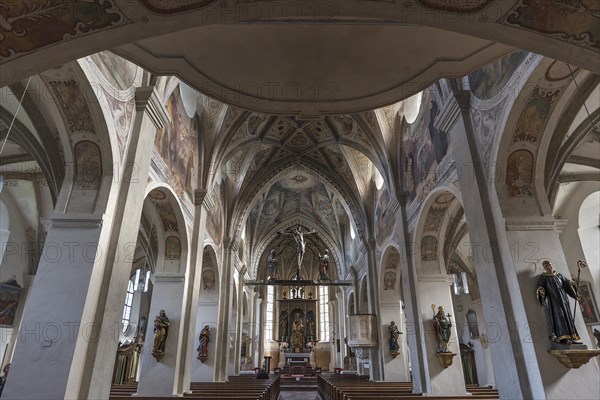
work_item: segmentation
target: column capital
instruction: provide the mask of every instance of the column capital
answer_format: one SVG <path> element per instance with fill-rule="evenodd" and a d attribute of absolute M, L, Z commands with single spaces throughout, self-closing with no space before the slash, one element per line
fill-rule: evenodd
<path fill-rule="evenodd" d="M 215 202 L 213 198 L 210 193 L 208 193 L 207 189 L 199 189 L 194 191 L 194 206 L 198 206 L 202 205 L 207 211 L 211 210 L 215 206 Z"/>
<path fill-rule="evenodd" d="M 159 273 L 154 275 L 154 283 L 173 282 L 184 282 L 185 280 L 185 274 L 179 273 Z"/>
<path fill-rule="evenodd" d="M 136 89 L 135 94 L 135 105 L 137 111 L 145 111 L 157 129 L 159 129 L 170 123 L 170 118 L 165 106 L 161 102 L 157 94 L 154 86 L 144 86 Z"/>
<path fill-rule="evenodd" d="M 103 223 L 102 214 L 82 214 L 76 213 L 62 214 L 54 213 L 50 219 L 50 227 L 54 228 L 73 229 L 98 229 L 102 227 Z"/>
<path fill-rule="evenodd" d="M 233 238 L 229 237 L 225 237 L 224 239 L 223 237 L 223 248 L 230 251 L 235 252 L 237 252 L 239 248 L 239 244 L 238 241 Z"/>
<path fill-rule="evenodd" d="M 563 231 L 567 223 L 567 220 L 554 218 L 556 217 L 549 217 L 525 218 L 519 218 L 513 217 L 505 219 L 505 227 L 507 231 L 542 231 L 553 230 L 559 234 Z"/>

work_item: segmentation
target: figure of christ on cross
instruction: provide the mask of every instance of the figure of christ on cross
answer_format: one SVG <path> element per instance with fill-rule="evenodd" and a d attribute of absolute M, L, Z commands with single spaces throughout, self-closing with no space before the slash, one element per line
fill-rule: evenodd
<path fill-rule="evenodd" d="M 300 270 L 306 246 L 306 242 L 304 240 L 304 235 L 311 235 L 316 233 L 316 230 L 305 232 L 302 231 L 302 228 L 299 224 L 296 228 L 286 231 L 278 231 L 277 234 L 280 235 L 292 235 L 296 243 L 297 257 L 297 269 L 296 278 L 299 279 L 300 277 Z"/>

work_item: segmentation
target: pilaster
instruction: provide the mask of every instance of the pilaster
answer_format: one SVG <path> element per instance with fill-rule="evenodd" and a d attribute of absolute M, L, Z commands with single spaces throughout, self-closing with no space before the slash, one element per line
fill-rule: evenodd
<path fill-rule="evenodd" d="M 184 273 L 163 273 L 153 275 L 153 286 L 152 299 L 149 314 L 148 327 L 141 360 L 141 370 L 137 394 L 139 396 L 157 397 L 164 396 L 173 396 L 177 391 L 178 376 L 177 371 L 177 364 L 179 357 L 179 349 L 182 325 L 182 303 L 186 281 Z M 159 314 L 161 310 L 165 311 L 170 323 L 165 346 L 165 355 L 158 361 L 152 354 L 154 338 L 151 328 L 154 320 Z"/>

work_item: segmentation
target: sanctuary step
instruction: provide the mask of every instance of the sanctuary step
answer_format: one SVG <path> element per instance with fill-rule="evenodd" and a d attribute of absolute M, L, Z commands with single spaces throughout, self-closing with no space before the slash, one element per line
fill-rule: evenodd
<path fill-rule="evenodd" d="M 302 390 L 300 391 L 309 390 L 314 390 L 316 393 L 317 385 L 317 380 L 316 376 L 303 376 L 285 375 L 281 375 L 281 390 L 292 391 Z"/>
<path fill-rule="evenodd" d="M 137 391 L 137 387 L 138 385 L 136 381 L 132 383 L 118 384 L 114 384 L 111 386 L 110 395 L 111 398 L 115 396 L 130 396 L 136 393 Z"/>

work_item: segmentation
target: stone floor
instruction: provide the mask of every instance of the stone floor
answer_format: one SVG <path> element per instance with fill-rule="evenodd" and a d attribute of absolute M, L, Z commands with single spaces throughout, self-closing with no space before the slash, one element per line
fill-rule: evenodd
<path fill-rule="evenodd" d="M 279 400 L 320 400 L 316 391 L 317 390 L 298 390 L 288 391 L 282 390 L 280 393 Z"/>

